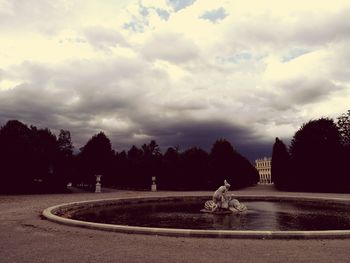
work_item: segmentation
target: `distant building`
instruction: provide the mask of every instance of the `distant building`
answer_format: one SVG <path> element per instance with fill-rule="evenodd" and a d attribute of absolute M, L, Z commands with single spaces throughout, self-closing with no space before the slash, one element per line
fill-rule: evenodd
<path fill-rule="evenodd" d="M 258 171 L 260 179 L 259 182 L 259 184 L 271 184 L 273 183 L 271 179 L 271 158 L 269 157 L 263 157 L 265 158 L 255 160 L 255 166 Z"/>

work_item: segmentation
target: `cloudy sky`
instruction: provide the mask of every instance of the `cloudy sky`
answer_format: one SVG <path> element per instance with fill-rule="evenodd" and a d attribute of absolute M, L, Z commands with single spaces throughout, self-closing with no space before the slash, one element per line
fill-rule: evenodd
<path fill-rule="evenodd" d="M 75 147 L 80 148 L 94 134 L 104 131 L 117 151 L 130 148 L 131 144 L 140 145 L 154 139 L 163 147 L 179 145 L 181 150 L 196 144 L 208 150 L 215 140 L 222 137 L 228 139 L 238 151 L 250 159 L 271 154 L 271 148 L 275 137 L 279 137 L 287 143 L 302 123 L 325 116 L 335 118 L 350 109 L 350 0 L 292 0 L 288 1 L 270 0 L 134 0 L 0 0 L 0 126 L 12 118 L 43 128 L 47 127 L 57 133 L 61 129 L 70 129 Z"/>

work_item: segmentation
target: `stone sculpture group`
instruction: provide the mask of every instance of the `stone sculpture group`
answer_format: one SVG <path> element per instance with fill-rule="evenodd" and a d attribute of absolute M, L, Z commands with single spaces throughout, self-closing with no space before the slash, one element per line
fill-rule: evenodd
<path fill-rule="evenodd" d="M 213 196 L 212 200 L 209 200 L 205 202 L 204 209 L 200 210 L 203 212 L 219 214 L 223 214 L 235 212 L 236 213 L 242 212 L 247 210 L 247 207 L 232 196 L 228 195 L 228 191 L 230 187 L 230 184 L 225 180 L 223 185 L 218 188 L 213 195 Z"/>

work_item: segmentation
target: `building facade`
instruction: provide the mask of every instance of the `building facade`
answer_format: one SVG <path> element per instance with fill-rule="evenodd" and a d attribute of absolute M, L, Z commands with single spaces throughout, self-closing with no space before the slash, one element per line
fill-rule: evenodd
<path fill-rule="evenodd" d="M 259 179 L 259 184 L 271 184 L 273 183 L 271 179 L 271 158 L 269 157 L 265 157 L 260 159 L 255 160 L 255 167 L 257 170 L 259 174 L 260 180 Z"/>

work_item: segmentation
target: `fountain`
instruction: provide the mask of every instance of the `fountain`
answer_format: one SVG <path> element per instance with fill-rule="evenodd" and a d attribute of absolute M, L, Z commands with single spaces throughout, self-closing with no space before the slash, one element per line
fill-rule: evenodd
<path fill-rule="evenodd" d="M 325 198 L 293 196 L 237 196 L 229 195 L 228 191 L 230 187 L 229 183 L 225 180 L 223 185 L 218 188 L 212 196 L 189 195 L 185 193 L 175 196 L 149 197 L 119 198 L 78 202 L 60 205 L 48 208 L 43 211 L 43 216 L 52 221 L 64 224 L 88 228 L 127 233 L 148 234 L 175 236 L 218 237 L 235 238 L 345 238 L 350 238 L 350 201 L 346 199 L 334 198 Z M 243 205 L 237 198 L 244 201 Z"/>
<path fill-rule="evenodd" d="M 242 204 L 236 199 L 231 195 L 231 196 L 228 195 L 228 191 L 230 187 L 230 185 L 225 179 L 224 184 L 224 185 L 219 187 L 215 192 L 212 200 L 209 200 L 205 202 L 204 208 L 200 211 L 206 213 L 220 214 L 241 213 L 247 210 L 247 207 L 243 204 Z"/>

